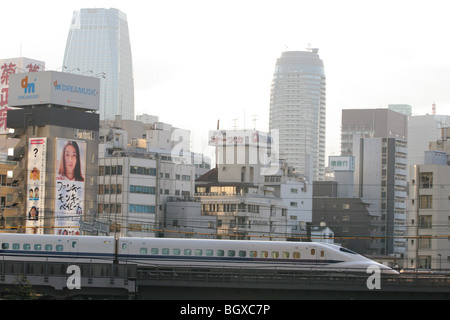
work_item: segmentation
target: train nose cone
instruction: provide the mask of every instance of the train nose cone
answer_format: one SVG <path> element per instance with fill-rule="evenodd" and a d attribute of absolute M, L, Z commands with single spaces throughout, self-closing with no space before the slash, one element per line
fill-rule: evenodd
<path fill-rule="evenodd" d="M 400 273 L 395 270 L 389 267 L 379 263 L 373 263 L 368 267 L 368 271 L 366 272 L 369 272 L 369 270 L 371 267 L 375 267 L 379 269 L 381 269 L 380 270 L 382 274 L 391 275 L 397 275 Z"/>

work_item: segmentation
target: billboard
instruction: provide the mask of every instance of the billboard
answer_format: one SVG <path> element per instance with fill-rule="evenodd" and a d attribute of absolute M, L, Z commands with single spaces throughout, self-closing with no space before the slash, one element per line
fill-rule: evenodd
<path fill-rule="evenodd" d="M 56 176 L 54 185 L 55 203 L 55 234 L 60 235 L 79 235 L 80 221 L 84 212 L 86 159 L 86 149 L 87 143 L 83 141 L 56 138 L 56 157 L 55 164 Z"/>
<path fill-rule="evenodd" d="M 27 203 L 26 234 L 43 234 L 44 219 L 45 197 L 46 163 L 46 158 L 47 138 L 29 138 L 28 146 L 27 191 Z"/>
<path fill-rule="evenodd" d="M 21 73 L 26 73 L 37 72 L 45 68 L 45 62 L 30 59 L 21 57 L 23 58 L 0 59 L 0 134 L 7 133 L 6 126 L 7 114 L 7 110 L 10 109 L 9 100 L 9 81 L 10 75 Z"/>
<path fill-rule="evenodd" d="M 31 105 L 52 104 L 92 110 L 98 110 L 100 98 L 100 79 L 92 77 L 52 71 L 44 71 L 31 74 L 15 74 L 10 76 L 9 105 L 19 107 Z"/>
<path fill-rule="evenodd" d="M 238 145 L 245 146 L 243 145 L 269 147 L 274 145 L 276 142 L 274 137 L 270 134 L 254 130 L 209 130 L 208 144 L 211 146 L 217 146 Z"/>
<path fill-rule="evenodd" d="M 354 172 L 355 168 L 355 160 L 354 156 L 329 156 L 329 167 L 333 168 L 335 172 L 338 171 L 349 171 Z"/>

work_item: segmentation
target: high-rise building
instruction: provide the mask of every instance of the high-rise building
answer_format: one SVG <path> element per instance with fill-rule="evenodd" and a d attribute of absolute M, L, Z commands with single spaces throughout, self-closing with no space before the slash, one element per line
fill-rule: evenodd
<path fill-rule="evenodd" d="M 348 109 L 342 111 L 341 140 L 341 156 L 353 156 L 355 160 L 353 183 L 354 197 L 360 198 L 369 205 L 368 210 L 371 220 L 371 224 L 366 226 L 375 238 L 370 244 L 370 249 L 379 254 L 406 254 L 406 243 L 405 238 L 406 230 L 407 180 L 407 158 L 408 116 L 404 114 L 388 109 Z"/>
<path fill-rule="evenodd" d="M 306 51 L 293 51 L 283 52 L 281 57 L 277 59 L 272 82 L 270 106 L 270 117 L 269 124 L 270 130 L 279 129 L 279 146 L 280 158 L 296 169 L 298 173 L 305 174 L 309 180 L 322 180 L 325 172 L 326 110 L 326 80 L 323 62 L 319 57 L 317 48 Z"/>
<path fill-rule="evenodd" d="M 450 268 L 450 248 L 448 244 L 448 223 L 450 219 L 448 208 L 450 189 L 448 182 L 450 179 L 450 168 L 446 162 L 446 153 L 436 151 L 435 156 L 439 157 L 444 156 L 444 162 L 440 164 L 436 164 L 440 161 L 429 161 L 425 160 L 425 164 L 415 165 L 410 167 L 409 191 L 410 204 L 408 214 L 408 239 L 406 267 L 417 269 L 432 269 L 440 271 L 445 270 Z"/>
<path fill-rule="evenodd" d="M 67 40 L 63 63 L 63 71 L 101 77 L 100 106 L 99 111 L 101 120 L 114 120 L 116 115 L 121 115 L 123 119 L 134 120 L 134 86 L 131 49 L 127 19 L 126 14 L 116 9 L 83 9 L 74 12 Z"/>
<path fill-rule="evenodd" d="M 354 180 L 356 196 L 369 205 L 368 209 L 372 224 L 365 226 L 373 233 L 374 239 L 369 246 L 379 254 L 406 254 L 406 223 L 407 201 L 407 145 L 406 140 L 394 138 L 384 138 L 374 137 L 372 138 L 362 138 L 354 140 L 355 172 Z"/>

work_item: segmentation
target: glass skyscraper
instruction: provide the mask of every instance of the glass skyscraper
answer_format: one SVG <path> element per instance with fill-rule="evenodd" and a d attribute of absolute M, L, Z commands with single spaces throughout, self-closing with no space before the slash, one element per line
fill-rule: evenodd
<path fill-rule="evenodd" d="M 121 115 L 123 119 L 134 120 L 134 85 L 131 50 L 127 18 L 124 13 L 116 9 L 82 9 L 74 12 L 67 40 L 63 63 L 63 71 L 94 76 L 101 78 L 101 90 L 99 114 L 101 120 L 114 119 L 116 115 Z"/>
<path fill-rule="evenodd" d="M 311 180 L 323 180 L 325 172 L 326 113 L 326 80 L 323 62 L 319 57 L 317 48 L 306 51 L 293 51 L 283 52 L 281 57 L 277 59 L 273 77 L 271 90 L 269 126 L 270 130 L 279 129 L 279 149 L 280 159 L 286 161 L 288 165 L 294 167 L 298 173 L 304 174 Z"/>

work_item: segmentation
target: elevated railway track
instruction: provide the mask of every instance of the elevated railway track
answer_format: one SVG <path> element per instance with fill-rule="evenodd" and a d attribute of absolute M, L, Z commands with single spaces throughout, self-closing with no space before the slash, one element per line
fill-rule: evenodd
<path fill-rule="evenodd" d="M 18 261 L 0 260 L 0 298 L 21 284 L 18 279 L 24 280 L 30 285 L 40 298 L 63 299 L 81 298 L 100 299 L 166 299 L 175 300 L 254 299 L 277 300 L 308 299 L 450 299 L 450 276 L 446 274 L 418 274 L 382 275 L 376 288 L 370 288 L 370 274 L 348 274 L 344 271 L 340 273 L 319 274 L 313 271 L 309 272 L 270 270 L 257 270 L 222 268 L 175 267 L 171 266 L 145 267 L 129 264 L 100 263 L 94 262 L 77 264 L 79 274 L 68 269 L 72 264 L 59 262 Z M 75 276 L 79 276 L 79 289 L 72 286 Z"/>

